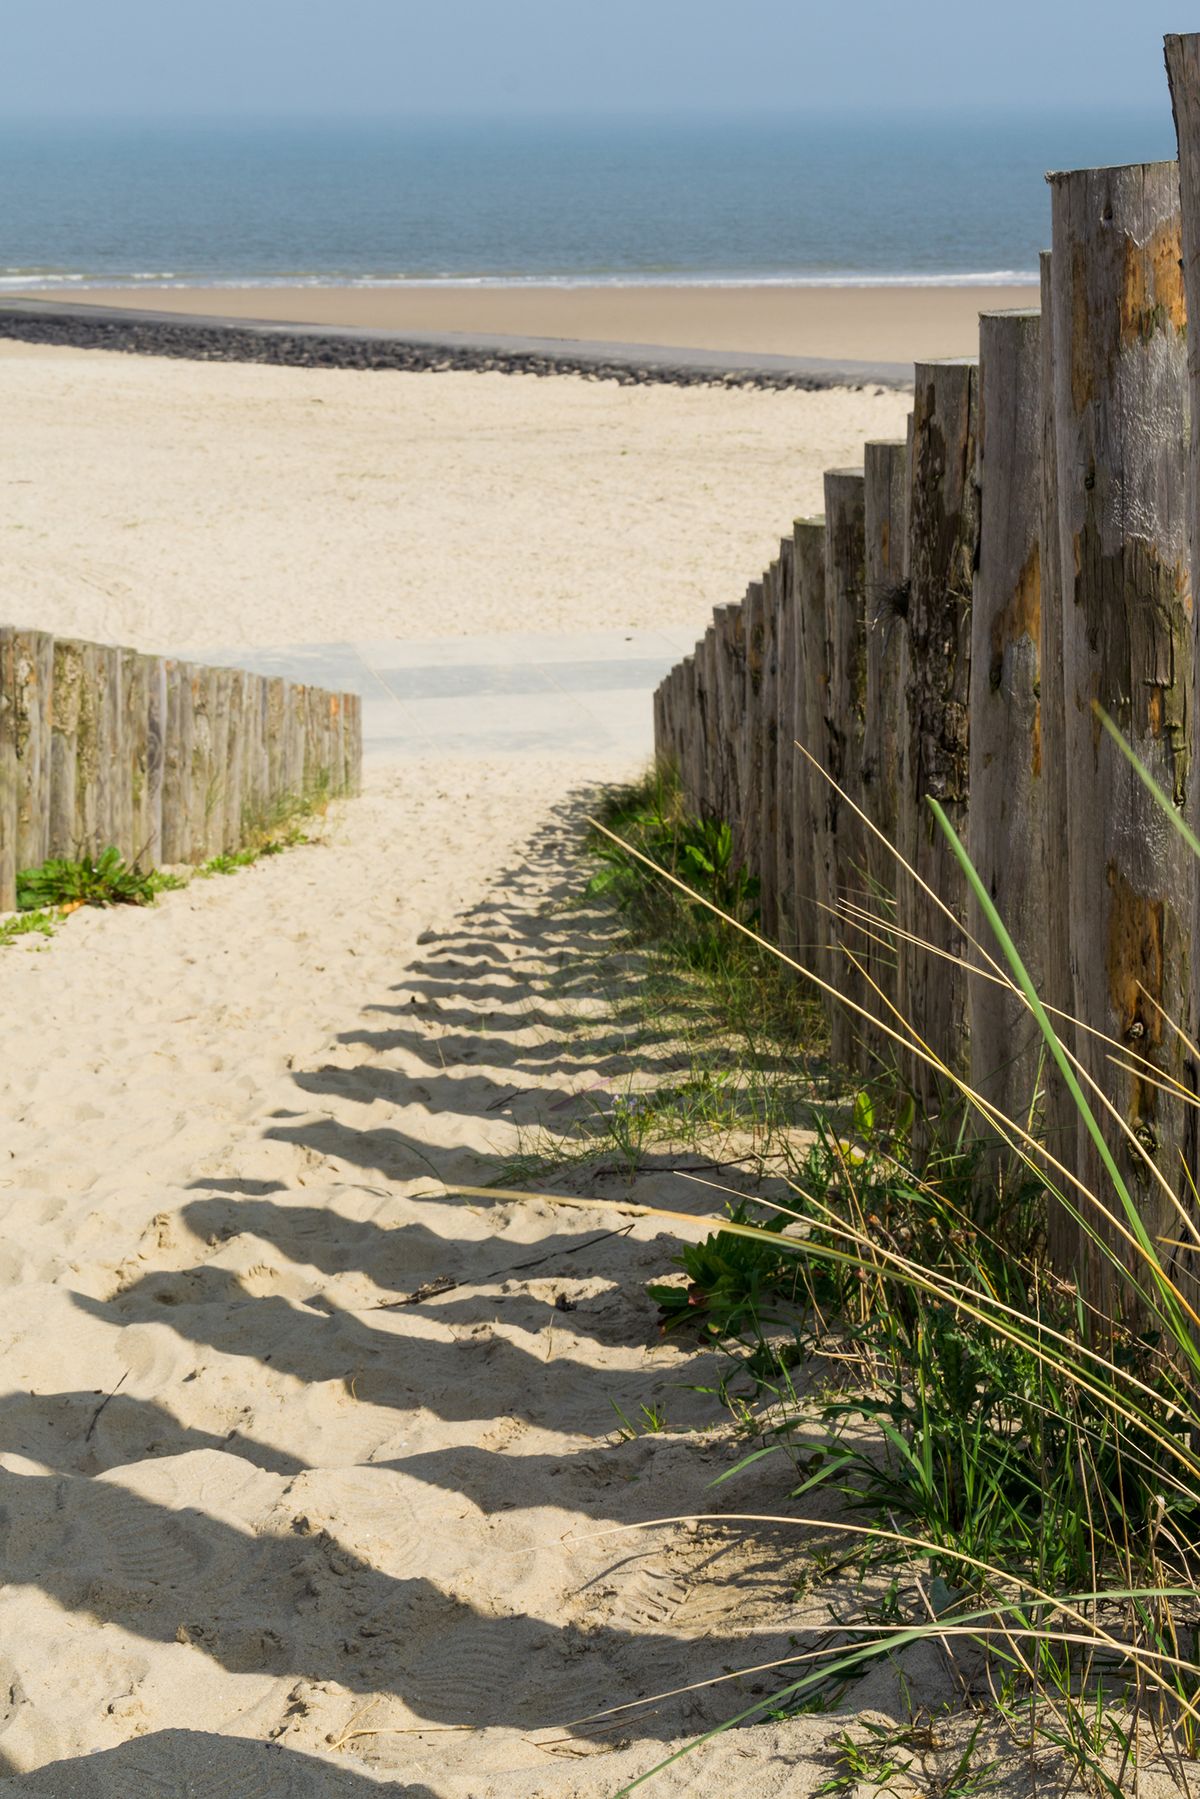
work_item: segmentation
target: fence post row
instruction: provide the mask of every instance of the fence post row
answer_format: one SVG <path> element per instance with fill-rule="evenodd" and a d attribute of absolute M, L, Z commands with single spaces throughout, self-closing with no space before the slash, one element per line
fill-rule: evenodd
<path fill-rule="evenodd" d="M 913 1052 L 901 1061 L 925 1119 L 960 1078 L 1000 1113 L 1041 1130 L 1050 1153 L 1094 1193 L 1108 1191 L 1101 1161 L 1023 1006 L 995 975 L 1004 967 L 926 800 L 936 797 L 970 854 L 1085 1078 L 1104 1099 L 1095 1109 L 1145 1225 L 1185 1288 L 1200 1294 L 1191 1249 L 1170 1250 L 1200 1224 L 1193 1193 L 1200 1168 L 1194 1051 L 1200 1014 L 1200 882 L 1195 858 L 1099 718 L 1102 710 L 1193 831 L 1200 825 L 1194 764 L 1200 686 L 1193 593 L 1200 552 L 1200 329 L 1187 336 L 1187 314 L 1200 319 L 1200 33 L 1165 40 L 1180 162 L 1052 174 L 1052 250 L 1041 258 L 1041 309 L 982 316 L 979 357 L 918 364 L 908 444 L 867 444 L 863 469 L 825 475 L 825 519 L 796 522 L 789 570 L 781 557 L 745 602 L 744 709 L 738 716 L 738 850 L 764 881 L 764 916 L 808 968 L 882 1021 L 874 1030 L 830 1005 L 834 1057 L 853 1070 L 887 1058 L 892 1004 L 931 1051 L 932 1067 Z M 1065 1206 L 1051 1209 L 1050 1252 L 1103 1305 L 1113 1298 L 1105 1261 Z M 715 748 L 660 712 L 659 753 L 682 763 L 681 738 L 704 760 Z"/>
<path fill-rule="evenodd" d="M 239 670 L 204 668 L 137 652 L 0 626 L 0 913 L 16 906 L 16 873 L 51 858 L 98 854 L 111 845 L 144 867 L 198 861 L 243 846 L 291 801 L 357 792 L 362 782 L 361 703 L 357 695 L 335 695 Z"/>
<path fill-rule="evenodd" d="M 1171 1195 L 1179 1190 L 1194 1114 L 1169 1088 L 1188 1079 L 1187 1052 L 1175 1025 L 1192 1037 L 1190 986 L 1196 862 L 1093 711 L 1097 703 L 1111 717 L 1141 763 L 1185 811 L 1192 811 L 1188 780 L 1193 750 L 1193 637 L 1187 532 L 1188 442 L 1187 376 L 1178 165 L 1162 163 L 1053 175 L 1051 288 L 1060 559 L 1063 571 L 1073 571 L 1073 593 L 1064 593 L 1062 642 L 1066 730 L 1069 922 L 1079 1061 L 1113 1103 L 1117 1116 L 1103 1118 L 1108 1141 L 1153 1233 L 1178 1235 Z M 1082 1179 L 1094 1193 L 1106 1182 L 1098 1153 L 1081 1129 L 1076 1153 Z"/>

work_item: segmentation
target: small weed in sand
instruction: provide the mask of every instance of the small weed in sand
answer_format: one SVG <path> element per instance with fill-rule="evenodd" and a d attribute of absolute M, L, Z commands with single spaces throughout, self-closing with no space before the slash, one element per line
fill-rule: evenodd
<path fill-rule="evenodd" d="M 39 935 L 47 938 L 53 936 L 56 924 L 62 916 L 41 910 L 16 915 L 0 924 L 0 947 L 5 947 L 20 939 L 30 935 Z"/>
<path fill-rule="evenodd" d="M 99 857 L 85 856 L 75 859 L 52 858 L 39 866 L 21 871 L 17 877 L 17 907 L 19 912 L 31 912 L 53 907 L 72 909 L 83 906 L 150 905 L 160 892 L 185 885 L 181 878 L 127 863 L 116 847 L 108 847 Z"/>

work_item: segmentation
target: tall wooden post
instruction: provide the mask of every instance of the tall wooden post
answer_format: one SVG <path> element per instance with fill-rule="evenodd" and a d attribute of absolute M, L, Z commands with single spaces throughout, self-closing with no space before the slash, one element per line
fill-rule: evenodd
<path fill-rule="evenodd" d="M 1068 781 L 1063 660 L 1063 587 L 1058 508 L 1057 438 L 1054 407 L 1055 346 L 1050 252 L 1043 252 L 1040 261 L 1041 305 L 1040 346 L 1041 376 L 1041 507 L 1040 530 L 1041 602 L 1039 657 L 1040 677 L 1040 733 L 1044 795 L 1043 861 L 1042 878 L 1046 904 L 1044 944 L 1043 994 L 1057 1033 L 1069 1053 L 1075 1054 L 1074 999 L 1070 944 Z M 1048 1056 L 1044 1058 L 1042 1135 L 1050 1153 L 1067 1172 L 1076 1173 L 1079 1119 L 1075 1103 L 1056 1066 Z M 1068 1274 L 1080 1255 L 1079 1227 L 1064 1206 L 1052 1204 L 1048 1218 L 1048 1247 L 1055 1265 Z"/>
<path fill-rule="evenodd" d="M 898 968 L 900 1010 L 944 1065 L 959 1074 L 967 1069 L 966 976 L 951 958 L 963 955 L 962 923 L 966 914 L 966 882 L 926 800 L 936 797 L 959 836 L 965 839 L 968 791 L 968 702 L 971 592 L 977 553 L 979 508 L 976 482 L 978 367 L 976 359 L 958 359 L 916 364 L 909 533 L 908 679 L 904 785 L 914 808 L 904 821 L 907 838 L 900 846 L 917 874 L 950 911 L 950 919 L 911 878 L 902 877 L 899 898 L 900 925 L 916 942 L 900 941 Z M 927 1141 L 931 1124 L 947 1101 L 945 1083 L 915 1054 L 911 1064 L 918 1142 Z"/>
<path fill-rule="evenodd" d="M 864 473 L 859 469 L 827 471 L 824 478 L 827 555 L 826 596 L 830 650 L 829 706 L 826 721 L 828 768 L 837 786 L 830 788 L 834 905 L 863 906 L 867 901 L 866 834 L 853 805 L 861 805 L 866 678 L 865 553 Z M 834 953 L 827 975 L 841 994 L 861 1006 L 866 1002 L 868 987 L 856 963 L 863 960 L 868 940 L 859 926 L 836 917 L 832 922 Z M 846 1067 L 858 1063 L 863 1036 L 861 1015 L 835 1006 L 831 1019 L 833 1060 Z"/>
<path fill-rule="evenodd" d="M 749 840 L 747 864 L 755 875 L 761 875 L 759 828 L 762 804 L 763 764 L 763 735 L 762 696 L 765 642 L 765 596 L 763 582 L 755 581 L 748 585 L 743 609 L 745 621 L 745 678 L 743 708 L 743 771 L 742 788 Z"/>
<path fill-rule="evenodd" d="M 797 941 L 795 874 L 795 788 L 801 756 L 794 746 L 798 734 L 796 665 L 798 654 L 798 627 L 796 614 L 793 539 L 781 540 L 779 564 L 780 577 L 777 601 L 777 742 L 776 809 L 777 940 L 787 953 L 794 955 Z"/>
<path fill-rule="evenodd" d="M 735 738 L 731 725 L 731 716 L 736 702 L 733 690 L 736 686 L 734 641 L 738 608 L 730 604 L 714 608 L 713 623 L 715 638 L 715 688 L 714 705 L 716 786 L 715 803 L 718 815 L 729 823 L 735 846 L 740 844 L 742 837 L 740 801 L 737 791 L 737 762 Z"/>
<path fill-rule="evenodd" d="M 868 832 L 865 839 L 866 902 L 875 918 L 876 941 L 864 945 L 871 1010 L 894 1028 L 892 1011 L 897 997 L 894 930 L 899 871 L 893 851 L 899 831 L 902 749 L 905 727 L 904 699 L 907 683 L 907 522 L 910 478 L 908 441 L 867 442 L 864 459 L 865 602 L 866 612 L 866 693 L 862 761 L 862 805 L 884 842 Z M 867 1032 L 877 1061 L 889 1066 L 895 1059 L 894 1039 L 880 1032 Z"/>
<path fill-rule="evenodd" d="M 770 940 L 776 935 L 778 920 L 778 826 L 777 793 L 779 722 L 778 687 L 778 630 L 780 607 L 781 568 L 777 560 L 765 572 L 763 582 L 763 651 L 761 684 L 759 697 L 761 777 L 756 834 L 760 883 L 760 930 Z"/>
<path fill-rule="evenodd" d="M 1190 1032 L 1196 880 L 1193 858 L 1092 711 L 1097 703 L 1113 719 L 1139 761 L 1193 819 L 1194 622 L 1187 545 L 1188 441 L 1186 326 L 1177 164 L 1161 163 L 1051 175 L 1053 233 L 1052 294 L 1060 547 L 1064 582 L 1063 631 L 1070 927 L 1076 1017 L 1152 1065 L 1147 1077 L 1114 1065 L 1111 1046 L 1080 1030 L 1077 1053 L 1140 1146 L 1140 1153 L 1101 1111 L 1117 1162 L 1137 1193 L 1150 1234 L 1180 1235 L 1148 1160 L 1173 1190 L 1186 1191 L 1184 1169 L 1193 1167 L 1194 1114 L 1161 1083 L 1195 1081 L 1188 1055 L 1171 1022 Z M 1086 1185 L 1111 1201 L 1099 1156 L 1081 1131 L 1079 1163 Z"/>
<path fill-rule="evenodd" d="M 1044 860 L 1044 793 L 1040 706 L 1042 445 L 1040 313 L 1032 310 L 984 314 L 980 322 L 980 540 L 971 616 L 971 639 L 968 849 L 972 859 L 1040 993 L 1044 983 L 1047 900 Z M 969 984 L 970 1085 L 1006 1117 L 1028 1126 L 1035 1114 L 1043 1045 L 1040 1031 L 1022 996 L 979 974 Z M 973 900 L 967 911 L 972 936 L 1004 965 L 980 907 Z"/>
<path fill-rule="evenodd" d="M 16 853 L 18 870 L 39 865 L 46 860 L 50 852 L 51 728 L 54 655 L 54 639 L 46 633 L 37 631 L 16 631 L 14 643 L 15 713 L 18 788 Z"/>
<path fill-rule="evenodd" d="M 15 663 L 16 659 L 15 633 L 10 627 L 0 627 L 0 913 L 15 910 L 15 879 L 17 871 L 18 799 L 18 773 Z"/>
<path fill-rule="evenodd" d="M 830 700 L 830 647 L 827 634 L 826 581 L 826 524 L 824 516 L 794 522 L 794 562 L 798 623 L 801 651 L 800 742 L 822 770 L 827 766 L 826 721 Z M 797 851 L 796 884 L 802 964 L 826 980 L 830 979 L 831 910 L 833 902 L 832 792 L 827 780 L 805 757 L 806 781 L 801 796 L 805 809 L 796 826 Z"/>

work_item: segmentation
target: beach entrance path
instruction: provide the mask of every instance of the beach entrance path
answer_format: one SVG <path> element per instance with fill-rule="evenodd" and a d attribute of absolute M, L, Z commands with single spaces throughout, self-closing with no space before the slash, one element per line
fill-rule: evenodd
<path fill-rule="evenodd" d="M 653 748 L 651 694 L 675 662 L 693 649 L 695 633 L 682 626 L 662 625 L 657 628 L 566 632 L 508 631 L 485 636 L 398 639 L 214 651 L 209 659 L 363 696 L 364 752 L 370 760 L 391 762 L 415 757 L 472 758 L 511 754 L 562 755 L 606 769 L 616 762 L 633 772 L 650 760 Z"/>
<path fill-rule="evenodd" d="M 545 1126 L 606 1101 L 632 1064 L 606 1013 L 597 969 L 612 947 L 612 918 L 577 906 L 579 794 L 594 766 L 529 756 L 375 767 L 363 799 L 333 810 L 322 842 L 168 896 L 153 911 L 79 914 L 46 947 L 4 951 L 0 1048 L 3 1323 L 0 1490 L 5 1580 L 0 1599 L 0 1793 L 113 1798 L 162 1793 L 603 1799 L 686 1736 L 762 1692 L 762 1676 L 639 1709 L 645 1697 L 782 1654 L 803 1616 L 791 1594 L 794 1542 L 663 1527 L 635 1537 L 598 1537 L 601 1528 L 713 1505 L 709 1483 L 734 1453 L 716 1425 L 710 1362 L 657 1336 L 643 1283 L 667 1269 L 675 1244 L 612 1214 L 447 1198 L 443 1183 L 487 1181 Z M 821 1718 L 734 1735 L 663 1779 L 666 1793 L 797 1791 L 797 1755 L 829 1733 Z M 635 1196 L 684 1198 L 684 1184 L 664 1173 Z M 665 1426 L 626 1438 L 617 1412 Z M 750 1484 L 717 1503 L 775 1500 Z M 598 1726 L 574 1721 L 609 1707 L 633 1707 Z M 629 1195 L 624 1176 L 609 1172 L 600 1191 Z"/>

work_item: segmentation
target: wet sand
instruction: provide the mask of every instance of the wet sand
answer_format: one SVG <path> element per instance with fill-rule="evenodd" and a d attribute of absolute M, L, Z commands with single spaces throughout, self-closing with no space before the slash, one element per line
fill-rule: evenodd
<path fill-rule="evenodd" d="M 1036 287 L 842 288 L 590 287 L 455 288 L 411 286 L 371 288 L 211 288 L 80 290 L 66 297 L 70 302 L 224 317 L 383 329 L 401 335 L 447 332 L 486 336 L 498 334 L 618 344 L 652 345 L 873 362 L 898 362 L 975 353 L 979 312 L 1038 304 Z"/>

